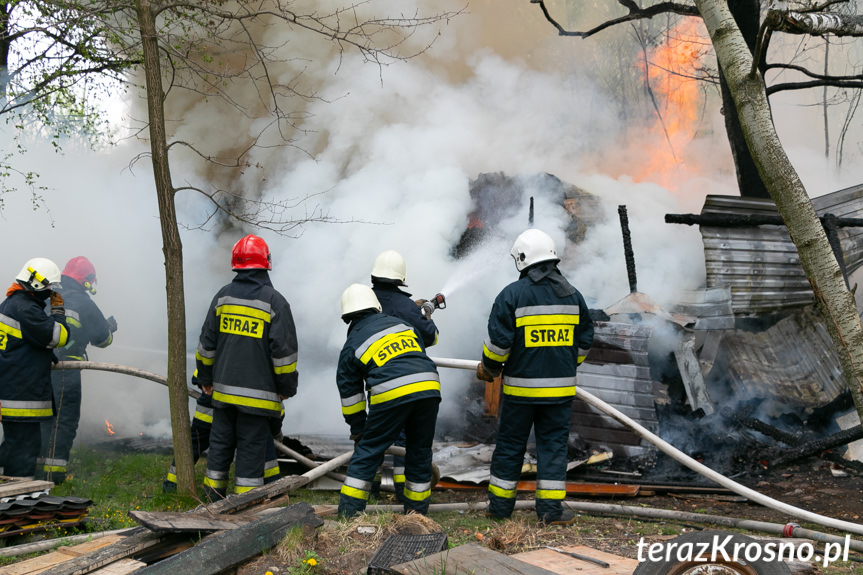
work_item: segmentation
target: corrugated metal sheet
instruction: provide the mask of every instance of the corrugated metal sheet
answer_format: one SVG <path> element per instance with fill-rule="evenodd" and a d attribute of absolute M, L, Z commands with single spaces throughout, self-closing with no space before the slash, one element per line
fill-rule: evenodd
<path fill-rule="evenodd" d="M 578 385 L 652 431 L 656 431 L 658 424 L 655 406 L 656 392 L 650 373 L 648 358 L 648 340 L 654 328 L 646 325 L 612 322 L 595 322 L 594 343 L 588 358 L 578 370 Z M 610 449 L 617 457 L 643 457 L 655 451 L 654 447 L 642 439 L 628 428 L 577 399 L 573 405 L 572 427 L 579 439 L 592 449 Z"/>
<path fill-rule="evenodd" d="M 821 317 L 813 305 L 796 311 L 762 332 L 730 331 L 723 335 L 717 362 L 709 378 L 728 378 L 735 400 L 746 400 L 752 398 L 771 399 L 780 404 L 806 408 L 818 408 L 834 400 L 846 389 L 838 358 L 833 350 L 833 343 Z"/>
<path fill-rule="evenodd" d="M 812 292 L 799 260 L 798 254 L 785 226 L 764 226 L 736 228 L 701 226 L 705 255 L 707 287 L 730 286 L 733 309 L 736 315 L 757 315 L 812 303 Z M 723 196 L 707 196 L 701 213 L 717 215 L 737 214 L 742 215 L 779 215 L 772 200 Z M 813 199 L 813 205 L 820 216 L 831 213 L 839 217 L 859 217 L 863 212 L 863 184 Z M 863 264 L 863 228 L 841 228 L 839 232 L 846 268 L 850 274 Z"/>

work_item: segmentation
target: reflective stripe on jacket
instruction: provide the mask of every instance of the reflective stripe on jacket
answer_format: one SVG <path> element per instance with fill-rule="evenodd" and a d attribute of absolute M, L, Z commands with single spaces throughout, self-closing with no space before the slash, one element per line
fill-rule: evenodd
<path fill-rule="evenodd" d="M 342 412 L 353 433 L 359 433 L 365 424 L 366 412 L 366 392 L 371 409 L 390 409 L 409 402 L 428 397 L 440 397 L 440 380 L 435 364 L 426 354 L 424 345 L 416 331 L 398 319 L 381 313 L 371 313 L 351 322 L 346 342 L 341 352 L 337 372 L 337 382 L 342 404 Z"/>
<path fill-rule="evenodd" d="M 272 287 L 267 270 L 240 270 L 232 282 L 221 289 L 214 297 L 203 325 L 196 354 L 198 386 L 213 385 L 214 406 L 235 405 L 242 411 L 271 417 L 280 415 L 282 410 L 281 396 L 290 397 L 296 393 L 298 377 L 297 366 L 298 349 L 295 326 L 288 301 Z"/>
<path fill-rule="evenodd" d="M 69 329 L 69 337 L 66 345 L 57 349 L 58 358 L 62 360 L 85 361 L 87 358 L 86 349 L 89 344 L 103 349 L 112 343 L 113 337 L 105 317 L 97 305 L 91 299 L 89 294 L 79 282 L 68 276 L 62 276 L 62 293 L 66 315 L 66 322 Z"/>
<path fill-rule="evenodd" d="M 583 362 L 593 342 L 593 325 L 583 296 L 576 290 L 570 295 L 561 297 L 555 294 L 552 284 L 546 277 L 536 283 L 524 273 L 521 278 L 504 288 L 496 298 L 488 322 L 488 335 L 484 343 L 482 361 L 487 371 L 494 375 L 503 373 L 503 393 L 520 402 L 556 403 L 575 396 L 577 367 Z"/>
<path fill-rule="evenodd" d="M 45 300 L 23 290 L 10 291 L 9 296 L 0 304 L 0 415 L 4 418 L 21 421 L 50 418 L 52 414 L 53 396 L 51 381 L 51 369 L 54 347 L 65 345 L 68 339 L 68 331 L 63 316 L 47 315 L 45 309 Z"/>

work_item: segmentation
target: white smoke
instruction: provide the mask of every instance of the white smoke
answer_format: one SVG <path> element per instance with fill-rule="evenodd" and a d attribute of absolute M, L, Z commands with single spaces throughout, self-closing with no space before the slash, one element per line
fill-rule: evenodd
<path fill-rule="evenodd" d="M 238 185 L 277 200 L 315 195 L 311 203 L 333 217 L 349 223 L 304 225 L 291 238 L 249 228 L 221 234 L 183 229 L 189 366 L 190 371 L 202 319 L 214 292 L 230 280 L 230 245 L 245 233 L 258 233 L 269 243 L 273 256 L 272 282 L 291 302 L 300 340 L 299 395 L 286 402 L 285 433 L 348 434 L 341 417 L 335 381 L 336 362 L 347 331 L 339 316 L 339 293 L 352 282 L 368 283 L 374 256 L 386 249 L 397 249 L 407 260 L 408 291 L 426 299 L 443 290 L 449 307 L 433 315 L 441 333 L 440 343 L 428 351 L 432 356 L 478 359 L 493 298 L 518 275 L 508 255 L 513 239 L 527 227 L 527 197 L 536 196 L 536 226 L 553 235 L 563 255 L 563 270 L 594 307 L 606 307 L 629 293 L 617 206 L 627 204 L 640 291 L 665 303 L 677 289 L 694 289 L 704 282 L 704 262 L 698 229 L 664 224 L 664 213 L 698 212 L 706 194 L 738 194 L 726 144 L 705 161 L 705 174 L 673 192 L 655 184 L 634 182 L 630 176 L 598 174 L 586 160 L 604 149 L 627 129 L 604 103 L 599 91 L 579 75 L 577 63 L 568 62 L 564 73 L 540 63 L 553 44 L 559 50 L 562 41 L 538 14 L 528 23 L 520 10 L 510 13 L 489 0 L 472 4 L 472 13 L 451 21 L 425 56 L 379 69 L 350 54 L 331 55 L 331 45 L 295 42 L 296 67 L 306 67 L 305 81 L 322 97 L 307 104 L 306 136 L 297 140 L 298 148 L 258 150 L 251 159 L 265 168 L 248 170 Z M 150 167 L 146 161 L 128 169 L 131 158 L 148 150 L 143 142 L 127 139 L 113 149 L 92 152 L 71 147 L 60 157 L 46 144 L 34 143 L 29 154 L 14 161 L 23 169 L 41 173 L 46 209 L 31 209 L 24 192 L 6 197 L 3 226 L 4 252 L 0 273 L 10 281 L 29 257 L 50 257 L 62 266 L 69 257 L 86 254 L 97 266 L 100 291 L 94 300 L 120 323 L 114 345 L 104 350 L 90 348 L 90 359 L 128 365 L 166 374 L 165 282 L 159 223 Z M 526 190 L 522 210 L 498 226 L 493 239 L 459 262 L 450 255 L 473 211 L 468 182 L 484 172 L 504 172 L 508 175 L 551 173 L 600 197 L 607 218 L 589 230 L 584 242 L 571 246 L 564 237 L 570 216 L 542 190 Z M 120 435 L 168 433 L 167 390 L 155 383 L 111 374 L 85 372 L 81 436 L 103 438 L 106 418 Z M 178 136 L 219 149 L 254 131 L 257 121 L 216 114 L 211 101 L 184 106 Z M 470 373 L 441 369 L 446 409 L 459 409 Z M 187 191 L 177 196 L 180 219 L 191 227 L 200 223 L 208 209 L 205 200 Z M 200 181 L 202 173 L 184 159 L 172 166 L 175 182 Z M 828 168 L 805 161 L 808 141 L 802 138 L 788 143 L 804 169 L 824 173 Z M 495 36 L 491 24 L 510 31 L 510 37 Z M 714 130 L 723 133 L 720 115 L 714 114 Z M 830 180 L 854 182 L 847 172 Z M 302 218 L 308 204 L 293 214 Z"/>

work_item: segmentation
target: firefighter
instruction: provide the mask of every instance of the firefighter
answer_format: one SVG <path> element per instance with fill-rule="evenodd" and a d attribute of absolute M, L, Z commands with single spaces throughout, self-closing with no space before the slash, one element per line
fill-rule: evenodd
<path fill-rule="evenodd" d="M 54 360 L 53 349 L 66 345 L 69 337 L 62 297 L 60 293 L 61 271 L 53 261 L 43 258 L 35 258 L 26 262 L 13 285 L 6 291 L 7 297 L 0 305 L 0 417 L 3 429 L 3 441 L 0 445 L 0 466 L 6 476 L 34 477 L 41 444 L 40 423 L 52 416 L 51 364 Z M 45 312 L 49 299 L 50 303 L 49 315 Z"/>
<path fill-rule="evenodd" d="M 196 408 L 190 425 L 192 449 L 193 465 L 198 461 L 203 453 L 209 448 L 211 431 L 213 419 L 213 409 L 212 394 L 204 392 L 198 382 L 196 370 L 192 377 L 192 384 L 202 390 L 196 401 Z M 280 470 L 277 455 L 274 444 L 268 444 L 264 474 L 264 485 L 280 479 Z M 162 486 L 163 493 L 175 493 L 177 489 L 177 482 L 175 461 L 172 462 Z M 284 413 L 284 409 L 280 418 L 271 418 L 270 424 L 272 433 L 275 441 L 281 439 L 281 424 Z"/>
<path fill-rule="evenodd" d="M 398 251 L 388 250 L 377 255 L 371 272 L 372 290 L 380 303 L 384 314 L 390 315 L 407 322 L 416 329 L 426 347 L 436 345 L 438 337 L 438 330 L 430 315 L 434 308 L 430 303 L 426 308 L 422 307 L 426 300 L 411 300 L 411 294 L 398 289 L 402 286 L 406 287 L 406 267 L 404 259 Z"/>
<path fill-rule="evenodd" d="M 350 428 L 351 439 L 355 441 L 355 449 L 342 486 L 338 511 L 341 516 L 350 517 L 364 511 L 372 488 L 372 481 L 388 447 L 394 443 L 403 428 L 406 434 L 406 443 L 404 499 L 405 512 L 426 513 L 429 505 L 432 471 L 432 446 L 438 409 L 441 398 L 439 377 L 435 365 L 425 353 L 425 346 L 416 330 L 398 319 L 381 313 L 381 305 L 370 287 L 352 283 L 341 295 L 342 320 L 349 324 L 347 338 L 340 355 L 337 371 L 337 382 L 344 417 Z M 366 391 L 368 395 L 369 409 L 366 413 Z"/>
<path fill-rule="evenodd" d="M 415 329 L 422 339 L 424 346 L 427 348 L 437 343 L 439 332 L 431 316 L 435 306 L 422 299 L 414 301 L 409 293 L 403 291 L 399 288 L 406 285 L 406 267 L 404 259 L 400 253 L 394 250 L 388 250 L 381 253 L 376 257 L 371 273 L 372 288 L 382 308 L 382 313 L 398 318 L 406 322 Z M 395 495 L 400 502 L 405 503 L 402 496 L 405 480 L 404 470 L 405 464 L 404 457 L 393 455 L 393 479 Z M 405 443 L 405 434 L 403 430 L 395 444 L 403 447 Z"/>
<path fill-rule="evenodd" d="M 248 234 L 233 246 L 231 262 L 237 276 L 214 296 L 203 325 L 196 354 L 198 381 L 204 393 L 212 393 L 213 416 L 207 465 L 204 482 L 205 493 L 212 501 L 226 496 L 229 469 L 235 452 L 235 492 L 242 493 L 264 484 L 268 447 L 273 445 L 271 419 L 282 417 L 282 400 L 295 396 L 298 382 L 297 361 L 298 349 L 296 331 L 289 303 L 272 285 L 268 272 L 271 268 L 271 255 L 265 240 Z"/>
<path fill-rule="evenodd" d="M 60 361 L 88 361 L 86 347 L 91 344 L 102 349 L 109 346 L 117 329 L 117 323 L 113 316 L 106 318 L 90 296 L 96 293 L 96 271 L 93 265 L 86 257 L 80 256 L 69 259 L 62 272 L 62 284 L 67 326 L 69 330 L 69 340 L 65 346 L 57 348 L 56 353 Z M 42 440 L 40 476 L 59 485 L 65 481 L 70 453 L 79 424 L 82 396 L 81 371 L 76 369 L 57 370 L 52 373 L 52 381 L 55 415 L 41 424 Z"/>
<path fill-rule="evenodd" d="M 516 489 L 531 428 L 535 433 L 537 456 L 536 510 L 541 523 L 564 524 L 574 520 L 574 513 L 561 505 L 565 495 L 567 450 L 572 403 L 576 388 L 576 370 L 585 358 L 593 342 L 593 325 L 583 295 L 563 277 L 557 266 L 559 261 L 552 238 L 538 229 L 529 229 L 518 236 L 510 253 L 521 276 L 502 290 L 496 298 L 488 322 L 488 336 L 484 344 L 482 358 L 477 368 L 477 377 L 488 382 L 503 373 L 502 403 L 496 445 L 492 458 L 489 488 L 489 514 L 496 519 L 509 518 L 514 508 Z"/>

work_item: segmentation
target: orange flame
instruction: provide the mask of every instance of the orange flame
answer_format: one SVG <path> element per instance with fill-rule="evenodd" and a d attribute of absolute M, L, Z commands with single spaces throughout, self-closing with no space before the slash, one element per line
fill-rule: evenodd
<path fill-rule="evenodd" d="M 106 430 L 109 435 L 113 435 L 116 433 L 115 432 L 112 425 L 111 425 L 107 419 L 105 421 L 106 426 Z"/>
<path fill-rule="evenodd" d="M 673 190 L 677 188 L 677 183 L 702 174 L 694 162 L 687 162 L 688 148 L 698 133 L 702 96 L 697 78 L 706 47 L 710 45 L 700 20 L 688 18 L 682 20 L 677 26 L 668 32 L 666 39 L 649 54 L 647 66 L 641 65 L 642 74 L 646 73 L 646 77 L 656 106 L 655 121 L 649 132 L 651 154 L 634 176 L 635 181 L 653 181 Z"/>

